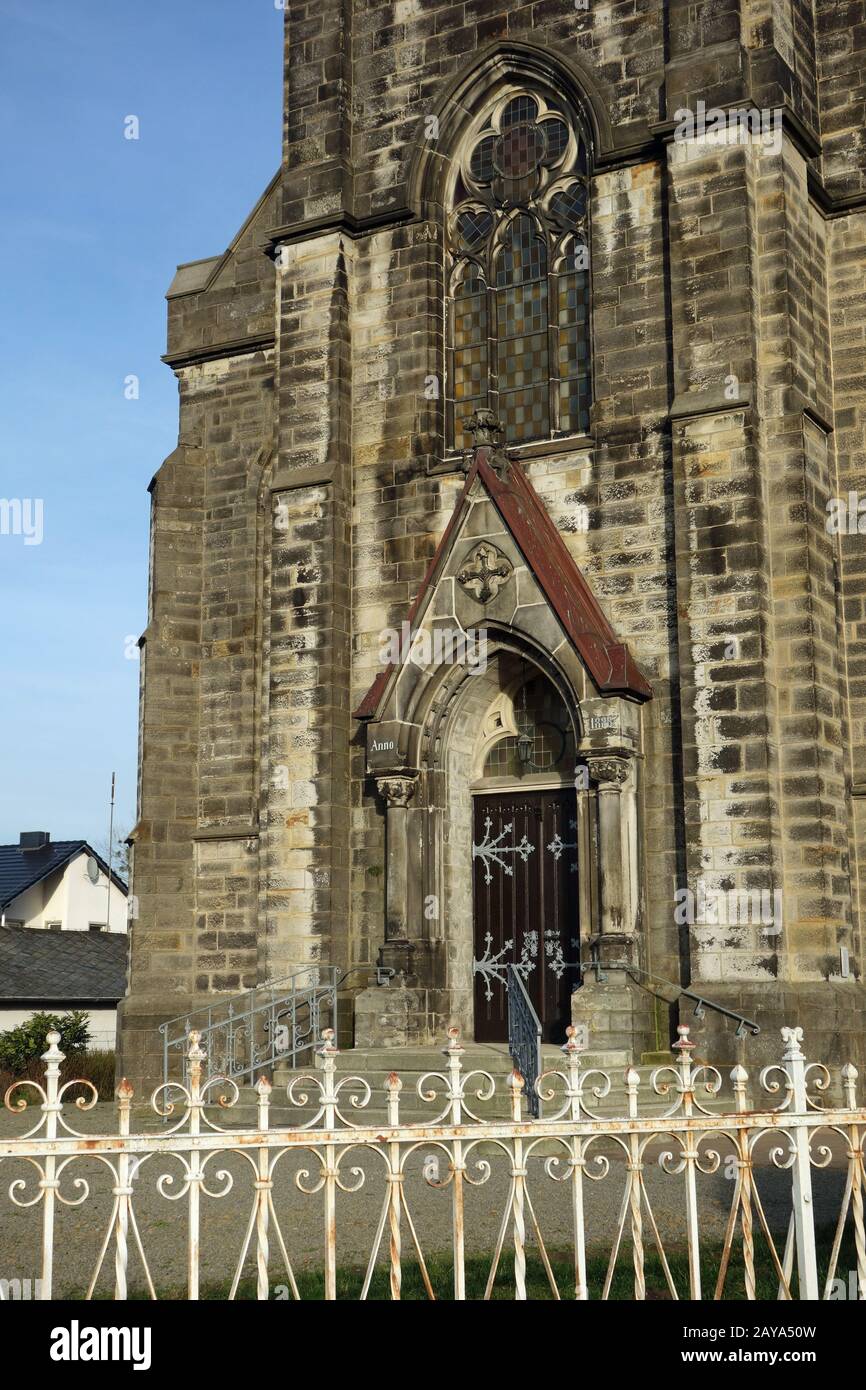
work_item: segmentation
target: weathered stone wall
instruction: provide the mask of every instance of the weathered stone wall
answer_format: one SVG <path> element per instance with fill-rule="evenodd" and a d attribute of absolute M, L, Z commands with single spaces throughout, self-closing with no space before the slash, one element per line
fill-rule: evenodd
<path fill-rule="evenodd" d="M 862 874 L 866 775 L 858 773 L 866 732 L 866 571 L 860 534 L 828 535 L 827 500 L 865 487 L 863 386 L 866 156 L 861 78 L 866 40 L 863 5 L 799 0 L 670 0 L 576 8 L 564 2 L 288 0 L 283 168 L 225 256 L 180 269 L 169 302 L 169 359 L 181 382 L 180 447 L 159 473 L 154 494 L 153 599 L 144 655 L 140 824 L 136 836 L 132 995 L 124 1007 L 130 1070 L 154 1020 L 206 997 L 320 961 L 363 967 L 382 941 L 385 874 L 384 817 L 352 712 L 379 670 L 382 630 L 400 627 L 458 496 L 460 460 L 446 452 L 441 403 L 444 273 L 442 188 L 456 140 L 502 81 L 544 76 L 583 100 L 592 129 L 593 402 L 590 437 L 517 451 L 612 624 L 654 684 L 655 699 L 642 711 L 643 920 L 646 968 L 777 1024 L 795 1020 L 844 1050 L 858 1028 Z M 782 146 L 731 144 L 694 151 L 671 139 L 678 109 L 698 104 L 786 109 Z M 755 923 L 690 927 L 675 918 L 675 890 L 702 881 L 708 888 L 780 891 L 785 906 L 781 935 Z M 706 1046 L 725 1052 L 724 1034 L 709 1031 Z M 463 959 L 443 924 L 444 950 Z M 466 829 L 464 806 L 448 834 Z"/>
<path fill-rule="evenodd" d="M 122 1003 L 120 1068 L 134 1076 L 162 1065 L 155 1025 L 200 1003 L 215 991 L 238 991 L 257 982 L 259 946 L 257 841 L 262 519 L 259 497 L 262 468 L 270 456 L 273 421 L 274 266 L 261 253 L 262 226 L 274 223 L 274 184 L 241 230 L 230 254 L 180 269 L 169 294 L 168 358 L 179 377 L 179 446 L 153 480 L 150 617 L 143 644 L 139 810 L 132 854 L 138 915 L 131 932 L 131 996 Z"/>
<path fill-rule="evenodd" d="M 866 191 L 866 99 L 863 94 L 866 77 L 866 7 L 863 0 L 855 0 L 839 5 L 830 0 L 820 0 L 816 7 L 816 48 L 818 57 L 821 146 L 820 168 L 825 187 L 835 197 L 854 197 Z"/>

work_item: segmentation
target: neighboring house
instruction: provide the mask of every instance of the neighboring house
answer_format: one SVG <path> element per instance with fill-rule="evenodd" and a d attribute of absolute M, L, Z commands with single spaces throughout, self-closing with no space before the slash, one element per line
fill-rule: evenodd
<path fill-rule="evenodd" d="M 90 1017 L 91 1047 L 113 1049 L 115 1045 L 117 1003 L 126 991 L 128 937 L 119 931 L 95 934 L 84 931 L 52 932 L 23 927 L 0 926 L 0 1031 L 8 1030 L 40 1011 L 61 1013 L 74 1009 L 86 1010 Z"/>
<path fill-rule="evenodd" d="M 109 866 L 84 840 L 51 842 L 48 832 L 21 832 L 18 845 L 0 846 L 0 925 L 63 931 L 109 931 L 113 933 L 126 933 L 128 887 L 115 871 L 111 873 L 111 891 L 109 896 Z"/>

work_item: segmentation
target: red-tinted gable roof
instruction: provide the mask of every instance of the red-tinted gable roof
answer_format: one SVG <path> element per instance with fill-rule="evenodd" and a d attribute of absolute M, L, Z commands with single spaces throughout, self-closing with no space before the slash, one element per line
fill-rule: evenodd
<path fill-rule="evenodd" d="M 652 697 L 653 691 L 625 644 L 619 641 L 544 505 L 518 462 L 511 460 L 504 480 L 490 465 L 491 447 L 478 447 L 463 490 L 408 615 L 410 632 L 440 574 L 451 548 L 451 541 L 469 504 L 469 495 L 476 478 L 480 478 L 507 528 L 600 691 L 644 701 Z M 354 715 L 361 720 L 375 717 L 393 670 L 393 664 L 379 674 Z"/>

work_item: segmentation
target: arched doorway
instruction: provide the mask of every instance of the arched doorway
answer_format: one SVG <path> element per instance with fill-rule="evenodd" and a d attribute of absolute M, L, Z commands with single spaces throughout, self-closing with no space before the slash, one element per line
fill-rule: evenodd
<path fill-rule="evenodd" d="M 476 975 L 504 978 L 517 944 L 517 963 L 544 980 L 539 1000 L 548 1038 L 562 1040 L 578 962 L 620 971 L 635 955 L 641 896 L 638 856 L 639 706 L 652 692 L 625 644 L 619 642 L 521 466 L 488 442 L 477 445 L 463 490 L 406 620 L 404 639 L 370 686 L 355 715 L 366 724 L 366 766 L 385 811 L 384 935 L 376 963 L 392 984 L 374 984 L 355 999 L 355 1036 L 362 1045 L 433 1040 L 449 1025 L 485 1037 L 502 1028 L 501 1003 L 489 1010 L 476 1001 Z M 509 823 L 509 810 L 538 822 L 533 836 L 521 828 L 516 843 L 531 841 L 535 878 L 518 885 L 523 899 L 509 898 L 475 921 L 477 863 L 491 862 L 491 843 Z M 486 937 L 495 913 L 499 914 L 498 936 Z M 494 833 L 485 841 L 487 815 Z M 481 420 L 477 430 L 495 432 Z"/>
<path fill-rule="evenodd" d="M 485 719 L 472 784 L 472 858 L 474 1026 L 476 1041 L 504 1041 L 508 1037 L 507 966 L 512 963 L 520 973 L 540 1021 L 544 1041 L 562 1041 L 570 1015 L 570 997 L 579 980 L 579 895 L 581 863 L 576 786 L 582 783 L 576 763 L 574 731 L 565 702 L 551 682 L 535 668 L 522 663 L 519 675 L 494 702 Z"/>
<path fill-rule="evenodd" d="M 461 673 L 432 699 L 421 740 L 421 776 L 432 813 L 422 826 L 436 868 L 425 888 L 442 906 L 435 926 L 441 934 L 449 999 L 466 1032 L 480 1042 L 507 1040 L 507 977 L 510 964 L 518 968 L 541 1021 L 545 1041 L 563 1042 L 571 1011 L 571 994 L 580 981 L 581 936 L 589 940 L 597 896 L 593 889 L 592 830 L 596 820 L 596 797 L 581 752 L 580 699 L 555 663 L 510 635 L 491 640 L 485 672 Z"/>

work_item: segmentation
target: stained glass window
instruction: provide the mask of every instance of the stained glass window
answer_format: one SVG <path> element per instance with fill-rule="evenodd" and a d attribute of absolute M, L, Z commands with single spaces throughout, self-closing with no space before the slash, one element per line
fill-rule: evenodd
<path fill-rule="evenodd" d="M 496 306 L 499 367 L 498 380 L 499 393 L 498 414 L 505 429 L 506 439 L 516 442 L 546 436 L 549 431 L 548 288 L 546 244 L 529 215 L 519 214 L 508 224 L 503 246 L 496 260 Z"/>
<path fill-rule="evenodd" d="M 574 242 L 561 260 L 557 275 L 558 331 L 559 421 L 562 431 L 577 433 L 589 431 L 589 391 L 590 385 L 588 347 L 589 313 L 589 283 L 588 250 L 584 242 Z"/>
<path fill-rule="evenodd" d="M 469 274 L 458 286 L 453 299 L 452 358 L 453 398 L 448 405 L 453 418 L 449 423 L 457 446 L 465 448 L 471 446 L 472 438 L 464 433 L 463 424 L 477 409 L 486 407 L 488 379 L 487 287 L 478 274 Z"/>
<path fill-rule="evenodd" d="M 565 706 L 557 692 L 545 679 L 540 677 L 529 680 L 514 698 L 515 722 L 523 739 L 523 748 L 519 736 L 506 734 L 491 747 L 485 759 L 483 775 L 489 777 L 521 778 L 546 773 L 567 774 L 574 766 L 575 759 L 573 734 Z"/>
<path fill-rule="evenodd" d="M 491 408 L 504 425 L 506 442 L 517 443 L 588 431 L 590 406 L 588 186 L 588 156 L 580 116 L 560 100 L 523 92 L 498 101 L 477 132 L 455 174 L 452 191 L 447 407 L 449 441 L 459 449 L 471 445 L 465 422 L 478 408 Z"/>
<path fill-rule="evenodd" d="M 488 183 L 493 175 L 493 150 L 497 139 L 492 135 L 488 135 L 478 142 L 473 151 L 470 158 L 470 170 L 472 178 L 480 183 Z"/>

